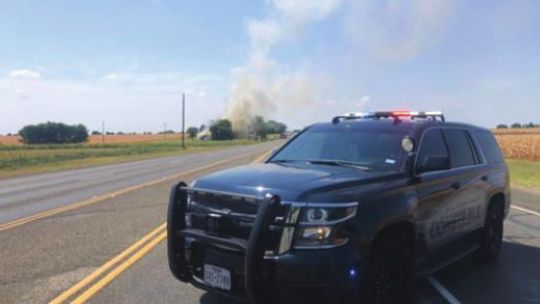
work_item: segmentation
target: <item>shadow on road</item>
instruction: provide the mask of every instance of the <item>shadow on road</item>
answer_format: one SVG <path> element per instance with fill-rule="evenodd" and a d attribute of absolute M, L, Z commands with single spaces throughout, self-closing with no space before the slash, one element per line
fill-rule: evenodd
<path fill-rule="evenodd" d="M 473 257 L 466 258 L 438 272 L 434 275 L 463 303 L 540 303 L 540 268 L 538 264 L 540 260 L 540 247 L 531 246 L 505 241 L 499 259 L 492 262 L 479 261 Z M 429 303 L 437 303 L 438 296 L 424 280 L 416 280 L 415 302 L 424 303 L 423 299 L 429 299 Z M 206 293 L 200 299 L 200 304 L 241 304 L 245 303 L 210 293 Z"/>
<path fill-rule="evenodd" d="M 200 304 L 246 304 L 247 302 L 238 301 L 216 294 L 206 292 L 200 299 Z"/>
<path fill-rule="evenodd" d="M 416 279 L 414 284 L 414 289 L 412 292 L 412 303 L 419 304 L 446 304 L 434 290 L 430 287 L 426 280 L 420 279 Z M 207 292 L 200 299 L 199 304 L 250 304 L 246 301 L 241 301 L 228 298 L 220 295 Z"/>
<path fill-rule="evenodd" d="M 478 261 L 474 258 L 468 258 L 454 264 L 438 272 L 436 276 L 462 303 L 540 303 L 540 268 L 538 264 L 540 260 L 540 247 L 521 244 L 505 241 L 503 245 L 500 257 L 497 261 L 489 262 Z M 527 241 L 525 237 L 520 237 L 520 241 Z"/>

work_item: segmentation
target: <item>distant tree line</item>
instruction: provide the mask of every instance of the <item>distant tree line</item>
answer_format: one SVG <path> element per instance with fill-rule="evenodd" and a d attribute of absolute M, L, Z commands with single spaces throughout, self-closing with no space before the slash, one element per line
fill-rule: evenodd
<path fill-rule="evenodd" d="M 70 125 L 54 122 L 47 122 L 34 125 L 28 125 L 22 128 L 18 133 L 20 135 L 22 142 L 29 144 L 51 144 L 74 143 L 79 143 L 87 141 L 89 136 L 89 130 L 82 124 Z M 287 131 L 287 126 L 283 123 L 272 120 L 265 121 L 262 116 L 254 116 L 249 123 L 247 135 L 250 137 L 255 137 L 262 140 L 266 139 L 268 134 L 280 134 Z M 212 140 L 229 140 L 235 138 L 231 121 L 227 119 L 220 119 L 210 123 L 209 129 Z M 190 127 L 185 131 L 191 139 L 196 138 L 199 133 L 208 129 L 204 124 L 200 127 Z M 138 133 L 113 132 L 107 131 L 104 135 L 134 135 Z M 101 136 L 102 132 L 93 129 L 90 134 L 96 136 Z M 175 133 L 173 130 L 164 130 L 156 134 L 170 134 Z M 152 134 L 152 132 L 145 132 L 142 134 Z"/>
<path fill-rule="evenodd" d="M 186 131 L 189 137 L 189 138 L 194 139 L 197 135 L 199 131 L 199 128 L 195 127 L 189 127 Z"/>
<path fill-rule="evenodd" d="M 88 130 L 83 124 L 73 125 L 68 125 L 63 123 L 49 122 L 33 125 L 28 125 L 24 127 L 18 132 L 23 142 L 29 144 L 51 144 L 74 143 L 78 143 L 85 142 L 88 138 Z"/>
<path fill-rule="evenodd" d="M 172 130 L 168 129 L 170 130 L 161 131 L 156 134 L 175 134 L 175 132 L 176 131 Z"/>
<path fill-rule="evenodd" d="M 152 135 L 155 133 L 148 131 L 140 132 L 125 132 L 121 131 L 115 132 L 111 131 L 107 131 L 106 130 L 105 135 L 140 135 L 138 134 L 147 135 Z M 103 135 L 102 132 L 96 130 L 92 130 L 90 134 L 94 136 L 99 136 Z M 168 131 L 168 133 L 174 133 L 174 131 Z M 163 134 L 163 130 L 162 132 L 156 133 L 157 134 Z"/>
<path fill-rule="evenodd" d="M 255 116 L 252 120 L 249 126 L 250 134 L 255 136 L 261 139 L 266 139 L 268 134 L 279 134 L 283 133 L 287 130 L 287 126 L 285 124 L 274 121 L 275 120 L 264 121 L 264 118 L 261 116 Z"/>
<path fill-rule="evenodd" d="M 525 128 L 540 128 L 540 124 L 536 124 L 532 122 L 527 123 L 523 124 L 516 122 L 517 123 L 513 123 L 509 126 L 505 124 L 500 124 L 495 127 L 498 129 L 506 129 L 510 128 L 514 129 Z"/>
<path fill-rule="evenodd" d="M 266 139 L 268 134 L 280 134 L 286 132 L 287 126 L 283 123 L 278 122 L 274 120 L 265 121 L 262 116 L 254 116 L 248 124 L 248 136 L 259 138 L 263 140 Z M 212 140 L 229 140 L 235 137 L 232 127 L 232 123 L 227 119 L 220 119 L 210 123 L 210 131 Z M 201 132 L 204 128 L 189 127 L 187 132 L 191 138 L 196 137 L 198 132 Z"/>
<path fill-rule="evenodd" d="M 225 119 L 220 119 L 216 121 L 210 126 L 211 138 L 214 140 L 229 140 L 234 138 L 234 136 L 232 128 L 232 124 L 229 120 Z"/>

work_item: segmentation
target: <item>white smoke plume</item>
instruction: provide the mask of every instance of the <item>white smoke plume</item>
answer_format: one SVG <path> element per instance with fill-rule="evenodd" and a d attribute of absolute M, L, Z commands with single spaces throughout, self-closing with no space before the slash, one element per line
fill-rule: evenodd
<path fill-rule="evenodd" d="M 395 61 L 404 61 L 414 57 L 435 41 L 449 18 L 451 10 L 451 0 L 271 0 L 267 2 L 268 12 L 264 18 L 249 20 L 246 25 L 251 44 L 250 60 L 243 66 L 233 69 L 234 83 L 232 87 L 229 105 L 225 116 L 232 121 L 234 131 L 245 135 L 248 131 L 250 119 L 255 115 L 272 116 L 278 110 L 294 111 L 305 106 L 315 106 L 318 98 L 314 92 L 319 91 L 322 83 L 328 84 L 324 71 L 317 73 L 298 67 L 291 67 L 276 61 L 271 56 L 272 50 L 276 45 L 293 41 L 298 38 L 309 24 L 326 19 L 342 7 L 345 13 L 341 15 L 344 35 L 339 34 L 349 41 L 354 52 L 370 53 L 379 58 Z M 364 106 L 370 100 L 360 95 L 358 99 Z"/>
<path fill-rule="evenodd" d="M 276 112 L 278 104 L 288 106 L 301 105 L 310 102 L 312 81 L 305 72 L 297 70 L 293 71 L 273 60 L 270 56 L 270 52 L 275 45 L 281 42 L 294 40 L 308 23 L 324 19 L 340 6 L 342 0 L 274 0 L 268 3 L 269 10 L 265 18 L 261 20 L 248 20 L 247 28 L 251 43 L 251 55 L 247 65 L 233 69 L 233 75 L 235 79 L 232 89 L 230 105 L 227 110 L 226 117 L 232 121 L 233 129 L 238 133 L 246 133 L 251 118 L 256 115 L 269 116 Z"/>
<path fill-rule="evenodd" d="M 388 0 L 384 1 L 370 0 L 350 1 L 345 18 L 345 31 L 350 41 L 357 47 L 368 50 L 374 56 L 391 61 L 405 61 L 413 58 L 436 42 L 442 35 L 449 21 L 453 11 L 453 7 L 457 1 L 443 0 Z"/>

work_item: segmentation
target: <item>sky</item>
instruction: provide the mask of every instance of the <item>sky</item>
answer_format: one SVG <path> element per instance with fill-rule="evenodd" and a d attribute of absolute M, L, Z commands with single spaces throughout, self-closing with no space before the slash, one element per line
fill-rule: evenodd
<path fill-rule="evenodd" d="M 501 123 L 540 121 L 540 1 L 534 0 L 354 0 L 173 1 L 169 0 L 112 1 L 96 0 L 62 1 L 16 0 L 0 3 L 0 134 L 15 133 L 25 125 L 48 121 L 85 124 L 91 130 L 100 130 L 103 121 L 109 131 L 137 132 L 162 130 L 165 122 L 168 128 L 179 130 L 181 125 L 181 94 L 186 93 L 187 126 L 198 126 L 212 120 L 233 115 L 259 115 L 285 122 L 292 128 L 299 128 L 318 121 L 330 121 L 333 116 L 347 112 L 400 109 L 444 111 L 448 120 L 466 122 L 488 127 Z"/>

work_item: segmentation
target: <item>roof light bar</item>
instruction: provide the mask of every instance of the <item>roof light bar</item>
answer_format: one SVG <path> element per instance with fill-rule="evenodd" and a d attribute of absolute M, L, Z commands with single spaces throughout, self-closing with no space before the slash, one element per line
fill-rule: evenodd
<path fill-rule="evenodd" d="M 398 119 L 402 117 L 408 117 L 411 119 L 421 118 L 422 119 L 430 119 L 435 120 L 439 119 L 444 122 L 445 120 L 444 114 L 440 111 L 408 111 L 400 110 L 398 111 L 387 111 L 365 112 L 355 112 L 347 113 L 334 117 L 332 121 L 333 123 L 337 123 L 342 120 L 361 119 L 370 119 L 391 118 Z"/>

